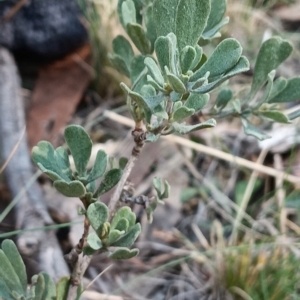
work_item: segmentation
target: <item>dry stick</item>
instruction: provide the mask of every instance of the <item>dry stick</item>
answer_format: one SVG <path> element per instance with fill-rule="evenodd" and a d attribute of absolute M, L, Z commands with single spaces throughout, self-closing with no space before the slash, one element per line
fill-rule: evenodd
<path fill-rule="evenodd" d="M 194 142 L 184 138 L 177 136 L 174 135 L 170 136 L 164 136 L 163 138 L 173 142 L 195 150 L 201 152 L 205 154 L 219 158 L 219 159 L 227 161 L 249 169 L 263 173 L 273 177 L 284 176 L 284 180 L 294 184 L 300 184 L 300 178 L 286 173 L 267 166 L 262 165 L 224 152 L 220 150 L 216 149 L 200 144 Z M 125 117 L 113 112 L 105 111 L 104 116 L 110 119 L 120 123 L 129 127 L 133 126 L 134 122 L 128 118 Z"/>
<path fill-rule="evenodd" d="M 82 256 L 83 249 L 86 244 L 86 242 L 89 232 L 90 223 L 86 215 L 85 217 L 84 224 L 84 231 L 82 237 L 77 245 L 73 248 L 69 254 L 65 255 L 65 259 L 69 264 L 73 266 L 73 270 L 70 279 L 70 283 L 67 300 L 74 300 L 76 297 L 78 288 L 81 283 L 84 274 L 90 262 L 91 258 L 90 256 Z"/>
<path fill-rule="evenodd" d="M 240 224 L 242 220 L 244 215 L 250 199 L 255 185 L 255 183 L 259 173 L 258 171 L 254 171 L 251 175 L 245 191 L 244 195 L 240 204 L 234 224 L 232 233 L 229 244 L 231 245 L 235 245 L 236 244 L 237 236 L 237 231 Z M 260 154 L 257 160 L 257 164 L 262 164 L 269 150 L 268 149 L 264 149 Z"/>

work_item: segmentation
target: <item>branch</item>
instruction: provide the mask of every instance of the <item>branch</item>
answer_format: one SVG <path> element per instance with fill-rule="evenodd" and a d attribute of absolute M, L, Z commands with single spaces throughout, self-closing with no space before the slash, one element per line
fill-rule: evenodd
<path fill-rule="evenodd" d="M 141 123 L 137 123 L 135 128 L 132 132 L 132 134 L 134 138 L 135 145 L 132 151 L 132 153 L 126 165 L 121 178 L 116 188 L 110 201 L 108 206 L 110 214 L 109 219 L 110 221 L 114 215 L 116 208 L 118 202 L 120 198 L 125 184 L 131 172 L 140 153 L 144 145 L 144 142 L 146 138 L 147 132 L 144 131 L 142 127 L 144 125 Z"/>

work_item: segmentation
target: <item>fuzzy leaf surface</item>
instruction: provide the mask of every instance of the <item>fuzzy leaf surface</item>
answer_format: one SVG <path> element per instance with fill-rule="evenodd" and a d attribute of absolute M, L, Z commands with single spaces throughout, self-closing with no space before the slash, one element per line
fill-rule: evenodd
<path fill-rule="evenodd" d="M 184 106 L 190 109 L 194 109 L 195 111 L 196 112 L 204 108 L 204 107 L 207 103 L 208 102 L 210 97 L 209 94 L 200 94 L 190 93 L 185 103 L 184 102 Z"/>
<path fill-rule="evenodd" d="M 103 150 L 99 150 L 97 153 L 96 159 L 92 169 L 87 178 L 87 182 L 91 182 L 101 177 L 105 173 L 107 165 L 107 155 Z"/>
<path fill-rule="evenodd" d="M 107 206 L 104 203 L 100 202 L 95 202 L 97 203 L 90 204 L 87 210 L 87 215 L 89 222 L 90 220 L 91 225 L 96 232 L 100 227 L 103 224 L 107 221 L 109 213 Z"/>
<path fill-rule="evenodd" d="M 86 168 L 91 154 L 92 146 L 92 142 L 89 136 L 85 131 L 84 128 L 78 125 L 71 125 L 67 126 L 64 132 L 64 136 L 73 157 L 76 168 L 78 172 L 79 176 L 85 176 Z"/>
<path fill-rule="evenodd" d="M 267 111 L 260 111 L 259 114 L 264 117 L 272 120 L 279 123 L 283 123 L 287 124 L 291 123 L 287 116 L 281 112 L 276 110 L 271 110 Z"/>
<path fill-rule="evenodd" d="M 222 75 L 234 67 L 238 62 L 241 57 L 242 52 L 242 48 L 239 42 L 233 38 L 229 38 L 224 40 L 217 46 L 212 54 L 199 70 L 198 70 L 191 76 L 190 81 L 195 81 L 200 78 L 204 76 L 206 72 L 210 72 L 210 78 L 213 78 Z"/>
<path fill-rule="evenodd" d="M 267 79 L 268 74 L 273 70 L 277 69 L 278 66 L 291 54 L 292 50 L 292 45 L 287 41 L 279 37 L 273 37 L 263 43 L 259 51 L 256 61 L 254 69 L 254 74 L 250 93 L 252 98 L 257 93 L 259 89 L 263 86 Z"/>
<path fill-rule="evenodd" d="M 70 182 L 66 182 L 62 180 L 58 180 L 54 181 L 54 186 L 56 189 L 58 191 L 65 196 L 70 197 L 82 197 L 86 192 L 86 190 L 84 186 L 81 181 L 75 180 Z"/>
<path fill-rule="evenodd" d="M 186 123 L 175 123 L 177 122 L 172 123 L 172 127 L 173 127 L 175 131 L 181 134 L 186 134 L 191 132 L 194 131 L 202 129 L 215 127 L 216 123 L 217 122 L 213 119 L 210 119 L 202 123 L 194 125 L 186 125 Z"/>
<path fill-rule="evenodd" d="M 130 247 L 135 241 L 139 235 L 141 231 L 141 227 L 140 223 L 137 223 L 124 235 L 122 237 L 112 244 L 112 246 L 126 247 Z"/>
<path fill-rule="evenodd" d="M 188 117 L 192 116 L 195 112 L 196 111 L 192 108 L 189 108 L 185 106 L 182 106 L 173 113 L 173 115 L 172 119 L 176 122 L 180 121 Z"/>
<path fill-rule="evenodd" d="M 67 296 L 70 283 L 70 278 L 68 277 L 63 277 L 61 278 L 60 278 L 57 284 L 56 288 L 57 296 L 56 300 L 65 300 Z"/>
<path fill-rule="evenodd" d="M 98 250 L 98 249 L 102 248 L 102 243 L 100 239 L 96 233 L 94 232 L 93 232 L 89 234 L 87 238 L 87 242 L 89 246 L 90 247 L 94 250 Z"/>
<path fill-rule="evenodd" d="M 111 230 L 116 229 L 117 225 L 121 219 L 125 219 L 128 220 L 128 229 L 130 229 L 134 226 L 136 221 L 136 217 L 135 213 L 133 213 L 130 207 L 126 206 L 125 206 L 121 208 L 115 213 L 115 214 L 111 223 Z"/>
<path fill-rule="evenodd" d="M 280 103 L 296 101 L 300 99 L 300 77 L 297 77 L 287 80 L 287 83 L 285 88 L 274 97 L 269 100 L 269 103 Z"/>
<path fill-rule="evenodd" d="M 18 276 L 23 289 L 24 294 L 26 293 L 27 287 L 27 275 L 25 265 L 14 242 L 11 240 L 4 240 L 1 245 L 3 251 L 10 262 L 15 272 Z"/>
<path fill-rule="evenodd" d="M 233 93 L 231 89 L 222 89 L 217 96 L 216 101 L 216 107 L 220 108 L 224 108 L 232 98 L 233 97 Z"/>
<path fill-rule="evenodd" d="M 115 260 L 124 259 L 129 259 L 134 257 L 138 255 L 139 253 L 139 249 L 136 248 L 131 250 L 127 248 L 123 247 L 125 248 L 121 247 L 123 248 L 119 248 L 116 250 L 111 254 L 108 256 L 112 259 L 117 259 Z"/>
<path fill-rule="evenodd" d="M 143 54 L 150 54 L 151 52 L 151 44 L 146 35 L 146 33 L 143 28 L 140 24 L 128 23 L 126 27 L 127 28 L 127 32 L 130 37 L 132 41 L 140 52 Z"/>
<path fill-rule="evenodd" d="M 96 197 L 98 197 L 105 193 L 111 189 L 118 183 L 121 178 L 122 174 L 122 170 L 120 169 L 111 169 L 105 174 L 104 178 L 100 184 L 100 185 L 95 194 Z"/>
<path fill-rule="evenodd" d="M 264 133 L 259 129 L 256 127 L 246 119 L 245 118 L 241 118 L 244 130 L 247 135 L 251 135 L 260 140 L 263 140 L 269 138 L 269 136 Z"/>

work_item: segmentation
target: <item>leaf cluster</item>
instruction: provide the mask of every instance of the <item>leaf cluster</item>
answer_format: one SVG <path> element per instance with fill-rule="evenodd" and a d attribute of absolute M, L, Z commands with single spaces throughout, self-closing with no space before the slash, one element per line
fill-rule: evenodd
<path fill-rule="evenodd" d="M 61 300 L 65 299 L 69 283 L 69 278 L 65 277 L 60 280 L 56 285 L 49 275 L 45 273 L 41 273 L 32 277 L 31 280 L 31 284 L 28 285 L 28 281 L 25 266 L 16 246 L 12 240 L 4 240 L 1 245 L 0 254 L 0 299 L 11 300 Z M 77 298 L 79 300 L 79 293 Z M 81 289 L 77 292 L 80 293 Z"/>
<path fill-rule="evenodd" d="M 135 121 L 144 121 L 148 131 L 148 141 L 155 141 L 161 135 L 166 135 L 175 132 L 184 134 L 197 130 L 215 126 L 215 119 L 210 119 L 200 124 L 192 125 L 185 124 L 184 120 L 203 109 L 209 100 L 209 92 L 213 90 L 224 81 L 233 76 L 249 69 L 249 62 L 242 54 L 242 48 L 238 41 L 232 38 L 223 40 L 208 58 L 201 46 L 220 35 L 219 30 L 228 22 L 228 18 L 223 18 L 226 8 L 226 0 L 160 0 L 148 1 L 118 0 L 118 12 L 120 21 L 132 42 L 141 53 L 135 56 L 130 42 L 124 37 L 120 35 L 115 38 L 113 42 L 114 53 L 110 55 L 111 62 L 119 71 L 130 78 L 132 83 L 131 89 L 121 82 L 121 86 L 127 95 L 127 103 L 130 112 Z"/>
<path fill-rule="evenodd" d="M 107 171 L 108 157 L 104 151 L 98 150 L 94 164 L 91 170 L 87 170 L 87 166 L 89 161 L 92 149 L 92 142 L 89 136 L 81 126 L 77 125 L 71 125 L 65 128 L 64 136 L 73 158 L 76 170 L 72 170 L 67 150 L 63 147 L 59 147 L 55 150 L 50 142 L 44 141 L 39 142 L 32 150 L 32 159 L 39 168 L 53 180 L 55 188 L 62 194 L 68 197 L 79 197 L 85 200 L 85 208 L 91 203 L 96 201 L 100 196 L 108 191 L 116 185 L 121 178 L 122 172 L 122 168 L 113 168 Z M 96 189 L 96 180 L 102 177 L 104 178 Z"/>

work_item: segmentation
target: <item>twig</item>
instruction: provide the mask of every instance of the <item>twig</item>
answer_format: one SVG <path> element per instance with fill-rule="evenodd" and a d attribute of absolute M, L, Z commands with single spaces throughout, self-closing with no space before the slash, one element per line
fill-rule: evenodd
<path fill-rule="evenodd" d="M 74 300 L 76 297 L 78 287 L 80 284 L 82 280 L 82 278 L 90 262 L 91 258 L 90 256 L 84 256 L 82 255 L 83 249 L 86 244 L 87 237 L 89 233 L 90 222 L 89 221 L 87 217 L 88 216 L 85 216 L 84 225 L 84 231 L 82 237 L 77 245 L 73 248 L 69 254 L 65 256 L 65 260 L 74 267 L 70 278 L 70 283 L 67 300 Z"/>
<path fill-rule="evenodd" d="M 144 142 L 146 138 L 146 134 L 148 134 L 142 129 L 143 124 L 141 123 L 137 123 L 135 128 L 132 132 L 132 134 L 134 138 L 135 145 L 132 151 L 132 153 L 126 165 L 121 178 L 113 194 L 112 198 L 111 198 L 108 206 L 110 214 L 109 219 L 110 220 L 111 220 L 115 212 L 116 207 L 118 202 L 120 198 L 124 187 L 131 172 L 140 153 L 144 145 Z"/>

